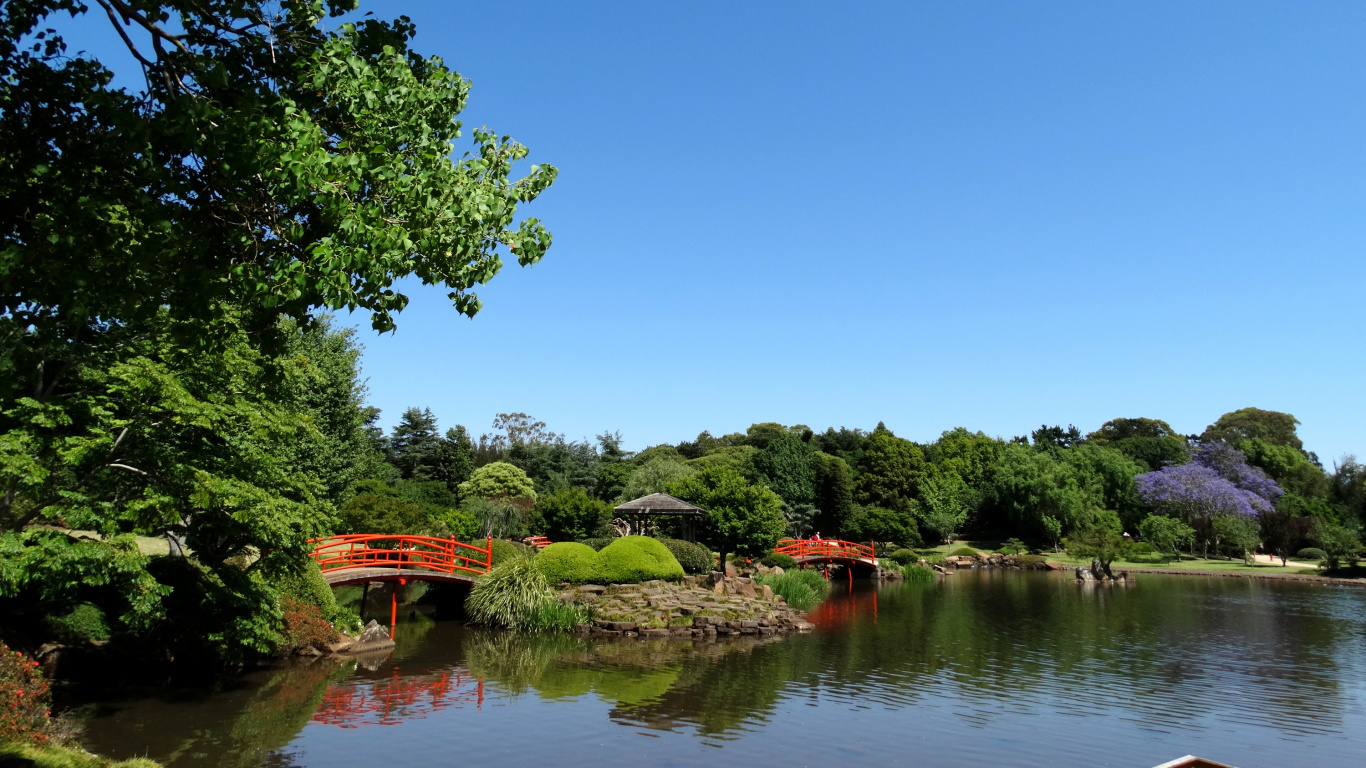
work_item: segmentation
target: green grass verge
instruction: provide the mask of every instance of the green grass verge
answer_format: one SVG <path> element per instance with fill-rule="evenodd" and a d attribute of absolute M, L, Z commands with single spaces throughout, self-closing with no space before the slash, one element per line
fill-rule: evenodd
<path fill-rule="evenodd" d="M 0 744 L 0 762 L 4 762 L 3 758 L 15 758 L 31 760 L 37 768 L 161 768 L 160 763 L 144 758 L 136 758 L 124 761 L 115 761 L 92 754 L 79 749 L 51 745 L 40 747 L 12 742 Z"/>

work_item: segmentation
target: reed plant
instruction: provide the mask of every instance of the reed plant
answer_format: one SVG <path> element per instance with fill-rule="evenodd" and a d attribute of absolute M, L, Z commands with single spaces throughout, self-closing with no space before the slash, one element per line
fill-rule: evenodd
<path fill-rule="evenodd" d="M 471 621 L 479 625 L 517 629 L 535 629 L 557 602 L 556 595 L 532 559 L 517 557 L 498 564 L 476 584 L 466 601 L 466 612 Z"/>
<path fill-rule="evenodd" d="M 788 605 L 798 610 L 806 611 L 818 604 L 825 598 L 829 590 L 829 582 L 816 570 L 791 570 L 779 575 L 762 575 L 755 578 L 758 583 L 769 587 L 776 594 L 782 596 Z"/>
<path fill-rule="evenodd" d="M 929 566 L 916 563 L 906 564 L 902 569 L 902 573 L 905 581 L 912 583 L 933 583 L 935 579 L 935 572 Z"/>

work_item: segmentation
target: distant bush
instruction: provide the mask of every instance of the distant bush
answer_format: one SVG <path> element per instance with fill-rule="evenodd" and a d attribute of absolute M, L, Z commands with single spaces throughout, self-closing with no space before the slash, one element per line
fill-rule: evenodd
<path fill-rule="evenodd" d="M 665 538 L 658 540 L 665 545 L 678 561 L 686 574 L 702 574 L 710 572 L 714 566 L 714 558 L 710 551 L 700 545 L 682 540 Z"/>
<path fill-rule="evenodd" d="M 1129 555 L 1140 556 L 1145 556 L 1154 554 L 1156 550 L 1154 546 L 1149 542 L 1143 541 L 1133 544 L 1129 551 Z"/>
<path fill-rule="evenodd" d="M 617 539 L 613 538 L 587 538 L 589 539 L 584 539 L 579 542 L 597 551 L 599 551 Z"/>
<path fill-rule="evenodd" d="M 100 608 L 90 603 L 80 603 L 68 614 L 48 618 L 46 622 L 53 636 L 61 642 L 71 644 L 107 640 L 110 636 L 110 631 L 105 614 Z"/>
<path fill-rule="evenodd" d="M 767 555 L 760 562 L 767 567 L 782 567 L 784 570 L 797 568 L 797 564 L 794 558 L 786 554 L 774 552 Z"/>
<path fill-rule="evenodd" d="M 13 742 L 41 745 L 49 741 L 51 695 L 48 685 L 36 662 L 22 654 L 0 643 L 0 743 Z"/>
<path fill-rule="evenodd" d="M 1010 538 L 1004 542 L 996 552 L 1003 554 L 1018 554 L 1027 551 L 1027 547 L 1022 541 L 1017 538 Z"/>
<path fill-rule="evenodd" d="M 965 556 L 974 557 L 978 554 L 977 550 L 967 547 L 960 547 L 950 551 L 950 556 Z"/>
<path fill-rule="evenodd" d="M 480 625 L 514 629 L 534 629 L 544 618 L 551 604 L 557 602 L 555 594 L 531 558 L 513 557 L 497 565 L 477 582 L 466 601 L 466 612 L 472 622 Z"/>
<path fill-rule="evenodd" d="M 537 568 L 551 585 L 565 582 L 580 584 L 593 581 L 596 575 L 598 552 L 583 544 L 571 542 L 552 543 L 533 558 Z"/>
<path fill-rule="evenodd" d="M 829 589 L 829 582 L 816 570 L 791 570 L 779 575 L 761 575 L 755 578 L 757 583 L 768 586 L 774 593 L 783 597 L 785 602 L 791 607 L 803 611 L 809 610 L 824 599 Z"/>
<path fill-rule="evenodd" d="M 1311 547 L 1299 550 L 1295 555 L 1294 559 L 1305 561 L 1318 561 L 1326 559 L 1327 555 L 1322 549 Z"/>
<path fill-rule="evenodd" d="M 915 552 L 909 549 L 901 548 L 892 552 L 888 557 L 899 565 L 903 566 L 919 561 L 919 555 Z"/>
<path fill-rule="evenodd" d="M 494 538 L 492 542 L 492 563 L 494 567 L 514 559 L 530 559 L 535 551 L 526 545 L 504 539 Z M 481 548 L 485 546 L 485 542 L 474 540 L 473 544 Z"/>
<path fill-rule="evenodd" d="M 1026 554 L 1015 555 L 1015 563 L 1022 565 L 1032 565 L 1045 563 L 1047 559 L 1042 556 Z"/>
<path fill-rule="evenodd" d="M 608 583 L 635 583 L 652 579 L 679 580 L 685 575 L 679 562 L 664 544 L 652 538 L 641 536 L 628 536 L 617 539 L 599 552 L 597 561 L 598 577 Z"/>
<path fill-rule="evenodd" d="M 935 573 L 929 566 L 919 564 L 918 562 L 905 565 L 902 569 L 902 574 L 906 581 L 910 582 L 925 583 L 933 582 Z"/>

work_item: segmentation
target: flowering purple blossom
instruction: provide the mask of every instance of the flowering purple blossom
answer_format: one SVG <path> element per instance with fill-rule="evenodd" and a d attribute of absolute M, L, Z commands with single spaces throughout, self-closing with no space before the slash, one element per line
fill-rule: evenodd
<path fill-rule="evenodd" d="M 1279 485 L 1260 468 L 1249 465 L 1244 454 L 1235 448 L 1221 443 L 1214 443 L 1200 446 L 1193 450 L 1193 462 L 1211 469 L 1236 486 L 1259 497 L 1268 505 L 1272 504 L 1283 492 Z"/>
<path fill-rule="evenodd" d="M 1138 475 L 1136 481 L 1138 494 L 1145 502 L 1189 521 L 1209 519 L 1225 515 L 1255 516 L 1258 512 L 1268 510 L 1272 504 L 1269 500 L 1236 484 L 1211 467 L 1194 461 L 1183 465 L 1167 466 L 1159 470 Z"/>

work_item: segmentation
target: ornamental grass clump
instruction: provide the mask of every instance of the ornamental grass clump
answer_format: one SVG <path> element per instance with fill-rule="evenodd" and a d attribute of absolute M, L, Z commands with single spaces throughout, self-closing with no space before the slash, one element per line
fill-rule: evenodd
<path fill-rule="evenodd" d="M 767 586 L 777 595 L 781 595 L 789 606 L 798 610 L 806 611 L 818 604 L 826 597 L 829 589 L 829 582 L 816 570 L 791 570 L 779 575 L 763 575 L 756 577 L 757 583 Z"/>
<path fill-rule="evenodd" d="M 466 601 L 466 612 L 472 622 L 480 625 L 513 629 L 535 629 L 550 605 L 556 602 L 556 595 L 547 582 L 545 577 L 530 558 L 517 557 L 497 565 L 476 584 Z"/>
<path fill-rule="evenodd" d="M 902 569 L 902 575 L 907 582 L 922 583 L 932 583 L 934 580 L 934 571 L 928 566 L 917 563 L 906 564 Z"/>

